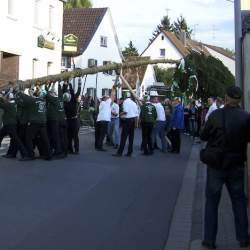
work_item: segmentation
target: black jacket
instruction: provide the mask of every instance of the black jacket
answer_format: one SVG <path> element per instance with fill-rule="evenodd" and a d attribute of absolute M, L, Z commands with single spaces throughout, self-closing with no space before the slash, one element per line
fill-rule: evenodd
<path fill-rule="evenodd" d="M 73 88 L 71 84 L 69 84 L 69 91 L 71 95 L 71 99 L 69 103 L 65 102 L 64 105 L 65 112 L 67 119 L 74 119 L 78 117 L 79 113 L 79 105 L 80 105 L 77 100 L 80 95 L 81 89 L 81 84 L 78 85 L 78 89 L 76 93 L 75 94 Z M 68 86 L 64 84 L 63 87 L 63 93 L 67 92 L 67 90 Z"/>
<path fill-rule="evenodd" d="M 224 154 L 224 159 L 223 168 L 235 168 L 244 166 L 244 162 L 246 161 L 247 154 L 246 156 L 247 145 L 250 140 L 250 114 L 238 107 L 229 107 L 229 106 L 222 109 L 215 110 L 209 117 L 206 123 L 204 128 L 201 133 L 201 140 L 208 141 L 208 145 L 223 148 Z M 224 111 L 225 125 L 225 129 L 223 129 L 223 113 Z"/>

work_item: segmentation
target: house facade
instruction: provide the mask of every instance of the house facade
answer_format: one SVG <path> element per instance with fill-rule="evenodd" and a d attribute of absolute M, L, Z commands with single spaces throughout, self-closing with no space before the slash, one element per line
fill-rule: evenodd
<path fill-rule="evenodd" d="M 75 68 L 85 68 L 89 67 L 100 66 L 114 62 L 118 63 L 122 63 L 122 55 L 117 35 L 109 8 L 91 8 L 87 9 L 79 9 L 65 10 L 64 15 L 63 36 L 74 35 L 77 44 L 75 50 L 73 48 L 68 50 L 67 46 L 64 46 L 62 61 L 62 71 L 69 71 Z M 95 97 L 96 93 L 98 98 L 105 94 L 108 94 L 111 90 L 116 78 L 115 71 L 111 71 L 87 76 L 84 88 L 81 94 Z"/>
<path fill-rule="evenodd" d="M 203 53 L 214 57 L 222 61 L 232 74 L 235 75 L 235 59 L 233 55 L 226 50 L 222 48 L 198 42 L 188 38 L 187 37 L 185 32 L 183 32 L 178 36 L 171 32 L 161 31 L 157 36 L 148 46 L 142 53 L 141 56 L 146 56 L 152 59 L 167 59 L 180 60 L 188 55 L 193 51 L 199 53 Z M 147 88 L 152 85 L 156 82 L 154 68 L 150 65 L 149 65 L 143 80 L 141 84 L 141 91 L 140 96 L 144 95 Z M 173 65 L 163 64 L 157 66 L 165 68 L 173 67 Z"/>
<path fill-rule="evenodd" d="M 24 1 L 16 0 L 0 0 L 0 28 L 1 32 L 0 47 L 0 77 L 0 81 L 13 80 L 21 79 L 22 80 L 45 76 L 47 75 L 60 73 L 61 68 L 62 32 L 63 10 L 63 5 L 66 0 L 25 0 L 25 10 L 24 7 Z"/>

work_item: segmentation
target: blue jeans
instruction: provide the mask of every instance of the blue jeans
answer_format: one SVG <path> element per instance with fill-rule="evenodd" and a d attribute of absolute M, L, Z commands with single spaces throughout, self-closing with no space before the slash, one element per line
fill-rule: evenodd
<path fill-rule="evenodd" d="M 164 121 L 156 121 L 156 123 L 153 130 L 152 139 L 152 145 L 154 145 L 156 140 L 156 138 L 158 135 L 161 141 L 162 147 L 162 151 L 165 152 L 167 151 L 167 145 L 165 137 L 165 130 L 166 122 Z"/>
<path fill-rule="evenodd" d="M 119 145 L 119 135 L 120 119 L 118 118 L 112 118 L 110 123 L 109 126 L 109 138 L 110 138 L 112 143 L 115 145 Z"/>
<path fill-rule="evenodd" d="M 231 199 L 234 216 L 236 232 L 236 237 L 238 241 L 242 241 L 249 240 L 248 225 L 248 219 L 247 210 L 246 199 L 244 191 L 244 167 L 228 170 L 221 169 L 221 170 L 209 168 L 207 170 L 206 196 L 205 215 L 205 231 L 204 240 L 206 241 L 215 243 L 216 239 L 218 224 L 218 208 L 221 196 L 222 188 L 225 183 Z"/>

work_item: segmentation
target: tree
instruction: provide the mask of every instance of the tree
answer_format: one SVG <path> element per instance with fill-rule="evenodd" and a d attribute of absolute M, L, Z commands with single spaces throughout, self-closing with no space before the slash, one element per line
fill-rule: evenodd
<path fill-rule="evenodd" d="M 90 8 L 92 7 L 92 3 L 91 0 L 68 0 L 64 7 L 65 9 L 78 8 Z"/>
<path fill-rule="evenodd" d="M 166 31 L 170 31 L 170 33 L 173 29 L 173 25 L 171 23 L 170 19 L 168 15 L 167 15 L 163 17 L 161 21 L 161 25 L 162 29 Z"/>
<path fill-rule="evenodd" d="M 187 35 L 188 38 L 191 38 L 192 31 L 193 30 L 189 28 L 187 24 L 186 20 L 182 15 L 177 19 L 178 20 L 174 22 L 172 26 L 172 29 L 175 34 L 179 34 L 180 32 L 185 31 Z"/>
<path fill-rule="evenodd" d="M 138 50 L 137 50 L 132 41 L 130 41 L 127 48 L 126 46 L 125 48 L 122 52 L 123 55 L 125 59 L 126 59 L 131 56 L 139 56 Z"/>
<path fill-rule="evenodd" d="M 206 101 L 208 97 L 215 96 L 223 97 L 228 86 L 235 84 L 235 78 L 225 65 L 218 59 L 211 56 L 207 56 L 204 54 L 200 54 L 195 52 L 191 52 L 185 59 L 185 67 L 183 70 L 178 67 L 177 68 L 174 75 L 174 82 L 177 83 L 178 88 L 181 92 L 187 99 L 190 95 L 197 99 L 201 98 L 204 101 Z M 195 77 L 198 81 L 198 87 L 196 80 L 194 81 Z"/>
<path fill-rule="evenodd" d="M 175 68 L 169 68 L 165 69 L 157 66 L 154 67 L 155 73 L 155 74 L 157 82 L 162 82 L 167 86 L 171 86 L 173 81 L 174 76 Z"/>

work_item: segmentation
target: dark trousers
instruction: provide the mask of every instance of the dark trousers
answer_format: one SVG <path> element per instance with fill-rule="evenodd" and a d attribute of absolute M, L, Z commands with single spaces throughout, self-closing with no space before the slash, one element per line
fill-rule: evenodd
<path fill-rule="evenodd" d="M 97 121 L 95 125 L 95 148 L 98 149 L 102 149 L 103 147 L 103 143 L 104 139 L 107 134 L 108 130 L 108 126 L 109 122 L 107 121 Z"/>
<path fill-rule="evenodd" d="M 68 152 L 68 145 L 67 124 L 66 120 L 62 120 L 60 121 L 59 122 L 59 134 L 60 142 L 62 151 L 66 156 Z"/>
<path fill-rule="evenodd" d="M 24 146 L 25 148 L 25 139 L 27 124 L 22 124 L 18 123 L 17 126 L 17 133 L 19 138 Z M 16 157 L 18 151 L 18 147 L 17 146 L 14 142 L 13 139 L 11 139 L 9 148 L 7 154 L 7 155 L 11 156 Z"/>
<path fill-rule="evenodd" d="M 206 196 L 205 215 L 205 231 L 204 240 L 215 243 L 216 239 L 218 224 L 218 208 L 221 196 L 222 188 L 225 183 L 232 202 L 232 206 L 234 215 L 236 232 L 236 237 L 238 241 L 249 240 L 248 227 L 248 221 L 246 200 L 244 190 L 244 167 L 236 169 L 228 170 L 220 170 L 209 168 L 207 170 Z"/>
<path fill-rule="evenodd" d="M 79 153 L 79 135 L 80 123 L 78 118 L 75 118 L 71 119 L 67 119 L 68 137 L 68 151 L 72 153 L 73 151 L 73 145 L 74 143 L 74 148 L 75 152 Z"/>
<path fill-rule="evenodd" d="M 143 122 L 141 123 L 142 135 L 142 146 L 144 153 L 144 154 L 148 154 L 153 152 L 152 139 L 152 133 L 154 126 L 154 124 L 152 123 L 147 123 Z"/>
<path fill-rule="evenodd" d="M 50 143 L 51 149 L 54 152 L 51 152 L 55 155 L 61 154 L 62 152 L 61 144 L 60 140 L 59 127 L 59 122 L 56 120 L 50 120 L 48 121 L 47 122 L 47 130 Z"/>
<path fill-rule="evenodd" d="M 38 139 L 39 141 L 39 150 L 41 153 L 45 158 L 49 158 L 51 157 L 50 150 L 50 145 L 47 133 L 47 129 L 46 124 L 30 124 L 27 126 L 26 135 L 26 145 L 28 152 L 29 157 L 32 157 L 32 159 L 35 155 L 33 148 L 33 141 Z"/>
<path fill-rule="evenodd" d="M 181 141 L 180 129 L 171 129 L 171 130 L 168 135 L 170 140 L 172 144 L 172 151 L 178 153 L 180 153 Z"/>
<path fill-rule="evenodd" d="M 119 150 L 118 148 L 117 154 L 122 154 L 127 140 L 127 137 L 129 137 L 129 142 L 127 155 L 131 155 L 133 151 L 134 131 L 135 127 L 135 118 L 127 118 L 123 120 L 122 125 L 122 129 L 120 143 Z"/>
<path fill-rule="evenodd" d="M 9 135 L 13 144 L 17 149 L 18 150 L 20 150 L 22 157 L 27 156 L 27 151 L 19 137 L 17 133 L 17 129 L 16 125 L 5 125 L 7 126 L 3 126 L 0 130 L 0 147 L 2 142 L 2 141 L 5 136 Z"/>

